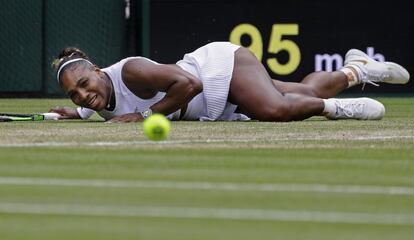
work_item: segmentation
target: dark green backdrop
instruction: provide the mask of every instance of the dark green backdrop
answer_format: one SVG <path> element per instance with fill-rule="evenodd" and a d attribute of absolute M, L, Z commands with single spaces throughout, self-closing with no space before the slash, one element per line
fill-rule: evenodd
<path fill-rule="evenodd" d="M 127 55 L 128 35 L 127 31 L 129 23 L 125 16 L 126 0 L 11 0 L 0 0 L 0 51 L 1 55 L 0 62 L 0 91 L 3 95 L 25 93 L 44 95 L 63 95 L 57 83 L 50 64 L 64 46 L 77 46 L 86 52 L 94 62 L 100 66 L 105 66 L 117 61 Z"/>
<path fill-rule="evenodd" d="M 0 0 L 0 75 L 0 92 L 29 92 L 42 90 L 42 0 L 16 0 L 12 1 L 4 0 Z"/>
<path fill-rule="evenodd" d="M 262 61 L 268 69 L 267 59 L 276 59 L 282 63 L 289 61 L 288 54 L 284 51 L 276 52 L 268 50 L 273 33 L 272 26 L 287 24 L 297 24 L 299 31 L 294 36 L 283 34 L 283 40 L 293 41 L 301 50 L 301 61 L 294 71 L 284 75 L 269 71 L 272 77 L 287 81 L 298 81 L 311 72 L 317 70 L 315 57 L 323 54 L 343 56 L 349 48 L 358 48 L 365 51 L 371 48 L 385 56 L 386 60 L 395 61 L 403 65 L 411 72 L 414 67 L 412 59 L 414 34 L 411 8 L 405 0 L 397 0 L 390 4 L 380 1 L 369 0 L 365 1 L 351 0 L 346 3 L 327 0 L 293 0 L 289 1 L 263 0 L 252 1 L 248 0 L 0 0 L 0 97 L 15 96 L 63 96 L 50 65 L 61 49 L 67 46 L 76 46 L 85 51 L 95 63 L 104 68 L 126 56 L 143 55 L 163 63 L 172 63 L 180 59 L 184 54 L 212 41 L 228 41 L 232 31 L 241 25 L 248 24 L 256 28 L 262 39 Z M 390 85 L 384 84 L 379 88 L 370 85 L 365 88 L 365 93 L 375 93 L 410 94 L 414 93 L 414 80 L 405 85 Z M 258 41 L 245 34 L 240 36 L 241 45 L 247 46 Z M 347 91 L 360 93 L 360 89 L 355 88 Z M 130 14 L 125 13 L 128 6 Z"/>

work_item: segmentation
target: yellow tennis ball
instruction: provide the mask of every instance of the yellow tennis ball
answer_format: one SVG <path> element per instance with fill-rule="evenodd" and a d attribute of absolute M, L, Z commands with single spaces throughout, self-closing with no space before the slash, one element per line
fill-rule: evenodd
<path fill-rule="evenodd" d="M 167 138 L 169 134 L 171 126 L 170 122 L 164 115 L 157 113 L 155 113 L 149 117 L 144 120 L 143 125 L 144 134 L 151 140 L 158 141 L 163 140 Z"/>

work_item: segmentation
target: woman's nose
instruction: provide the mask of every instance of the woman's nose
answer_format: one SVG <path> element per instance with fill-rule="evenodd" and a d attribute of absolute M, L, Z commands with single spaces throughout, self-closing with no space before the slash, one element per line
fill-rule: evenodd
<path fill-rule="evenodd" d="M 86 90 L 82 89 L 80 89 L 78 93 L 79 94 L 79 98 L 81 101 L 85 101 L 87 100 L 88 92 Z"/>

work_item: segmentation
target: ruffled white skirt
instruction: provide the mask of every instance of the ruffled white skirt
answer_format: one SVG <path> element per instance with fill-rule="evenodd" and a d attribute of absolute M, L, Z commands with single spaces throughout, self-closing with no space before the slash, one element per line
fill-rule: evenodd
<path fill-rule="evenodd" d="M 241 47 L 228 42 L 213 42 L 202 47 L 191 53 L 185 54 L 182 60 L 176 63 L 184 70 L 192 74 L 201 80 L 203 84 L 203 92 L 194 98 L 188 105 L 187 111 L 183 118 L 186 120 L 217 121 L 250 120 L 247 116 L 235 113 L 237 106 L 227 102 L 234 64 L 234 59 L 235 51 Z"/>

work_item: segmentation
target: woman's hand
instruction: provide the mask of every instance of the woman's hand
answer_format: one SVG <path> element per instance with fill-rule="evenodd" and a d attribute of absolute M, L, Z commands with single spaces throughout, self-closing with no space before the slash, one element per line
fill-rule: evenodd
<path fill-rule="evenodd" d="M 60 119 L 80 119 L 80 117 L 78 113 L 75 109 L 68 107 L 55 107 L 49 110 L 49 112 L 52 112 L 57 113 L 61 115 L 59 118 Z"/>
<path fill-rule="evenodd" d="M 118 116 L 117 116 L 107 121 L 107 123 L 113 123 L 130 122 L 137 122 L 142 121 L 144 120 L 143 116 L 139 113 L 128 113 L 130 114 L 126 114 Z"/>

